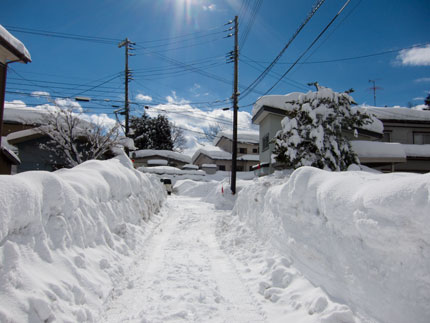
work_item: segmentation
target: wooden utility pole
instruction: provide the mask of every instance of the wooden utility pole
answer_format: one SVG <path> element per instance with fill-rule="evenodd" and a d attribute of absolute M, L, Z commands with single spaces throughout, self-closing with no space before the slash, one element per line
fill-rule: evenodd
<path fill-rule="evenodd" d="M 135 54 L 129 54 L 129 50 L 134 48 L 131 47 L 131 45 L 136 45 L 127 38 L 125 40 L 121 42 L 118 46 L 119 48 L 124 47 L 125 47 L 125 100 L 124 104 L 125 122 L 125 136 L 128 137 L 129 131 L 129 114 L 128 85 L 131 76 L 130 71 L 128 67 L 128 58 L 129 56 L 133 56 Z"/>
<path fill-rule="evenodd" d="M 238 98 L 239 94 L 238 89 L 238 58 L 239 54 L 238 45 L 238 16 L 235 16 L 234 23 L 234 53 L 233 51 L 234 57 L 234 80 L 233 97 L 232 95 L 233 103 L 233 128 L 232 159 L 232 164 L 231 185 L 231 189 L 233 196 L 236 192 L 236 182 L 237 160 L 237 129 L 238 107 Z"/>

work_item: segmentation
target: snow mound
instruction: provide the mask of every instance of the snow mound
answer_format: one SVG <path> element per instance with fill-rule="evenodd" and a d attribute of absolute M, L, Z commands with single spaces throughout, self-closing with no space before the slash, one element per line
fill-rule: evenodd
<path fill-rule="evenodd" d="M 213 180 L 206 182 L 198 182 L 190 179 L 180 180 L 177 181 L 174 186 L 174 192 L 179 195 L 194 197 L 199 197 L 202 201 L 213 204 L 217 210 L 232 210 L 236 200 L 237 194 L 232 196 L 230 186 L 230 178 L 222 178 L 224 179 Z M 245 180 L 238 180 L 236 184 L 236 192 L 238 193 L 244 187 L 250 185 L 253 181 Z"/>
<path fill-rule="evenodd" d="M 143 174 L 133 169 L 129 160 L 122 156 L 108 161 L 88 161 L 72 169 L 65 169 L 52 173 L 40 171 L 27 172 L 11 176 L 0 176 L 0 322 L 93 322 L 98 315 L 98 311 L 108 296 L 116 280 L 121 278 L 132 254 L 138 252 L 147 221 L 158 210 L 166 196 L 165 190 L 155 176 Z"/>
<path fill-rule="evenodd" d="M 302 167 L 295 171 L 290 178 L 280 178 L 268 177 L 255 180 L 254 184 L 243 188 L 238 197 L 233 212 L 264 241 L 270 241 L 271 246 L 293 262 L 295 267 L 314 284 L 325 290 L 333 299 L 348 306 L 355 312 L 381 322 L 428 322 L 430 312 L 430 174 L 421 175 L 400 173 L 386 174 L 353 171 L 343 172 L 329 172 L 309 167 Z M 275 287 L 283 282 L 276 273 L 272 273 L 271 284 Z M 314 305 L 316 312 L 323 305 L 323 301 L 316 300 Z M 267 286 L 262 286 L 262 291 L 266 293 Z"/>

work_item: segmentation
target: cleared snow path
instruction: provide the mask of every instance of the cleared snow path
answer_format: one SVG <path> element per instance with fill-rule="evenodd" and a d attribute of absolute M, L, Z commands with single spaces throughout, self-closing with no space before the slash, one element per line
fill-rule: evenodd
<path fill-rule="evenodd" d="M 147 240 L 146 247 L 142 250 L 141 259 L 137 260 L 126 275 L 124 282 L 116 287 L 105 305 L 105 309 L 100 321 L 108 322 L 266 322 L 266 315 L 261 306 L 243 282 L 230 258 L 221 250 L 215 235 L 216 217 L 226 215 L 227 211 L 215 210 L 212 204 L 202 202 L 195 198 L 176 196 L 171 196 L 166 204 L 167 214 L 159 226 Z"/>

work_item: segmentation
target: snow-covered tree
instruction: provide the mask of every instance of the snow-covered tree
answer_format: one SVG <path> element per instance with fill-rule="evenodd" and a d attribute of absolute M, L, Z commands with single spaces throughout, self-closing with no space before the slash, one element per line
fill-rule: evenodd
<path fill-rule="evenodd" d="M 182 152 L 184 149 L 187 141 L 184 134 L 184 130 L 173 123 L 171 123 L 171 136 L 174 147 L 174 150 L 178 152 Z"/>
<path fill-rule="evenodd" d="M 216 123 L 212 123 L 214 124 L 210 124 L 207 128 L 206 127 L 203 131 L 207 140 L 212 143 L 219 132 L 223 130 L 223 128 L 220 124 Z"/>
<path fill-rule="evenodd" d="M 81 110 L 75 110 L 71 107 L 67 108 L 57 106 L 47 111 L 44 124 L 37 129 L 50 138 L 45 144 L 41 144 L 40 148 L 52 152 L 53 158 L 62 157 L 66 164 L 65 167 L 73 167 L 87 160 L 96 159 L 100 159 L 105 154 L 112 150 L 118 143 L 119 136 L 118 125 L 107 128 L 105 124 L 90 122 L 85 119 Z"/>
<path fill-rule="evenodd" d="M 323 169 L 338 170 L 345 170 L 350 164 L 359 163 L 357 156 L 351 149 L 350 141 L 345 136 L 346 132 L 357 134 L 357 129 L 370 122 L 370 117 L 359 111 L 351 111 L 350 106 L 355 103 L 349 93 L 351 92 L 338 93 L 326 88 L 319 87 L 318 91 L 300 95 L 297 100 L 287 103 L 286 117 L 282 121 L 282 130 L 279 131 L 274 139 L 276 160 L 289 168 L 297 168 L 301 166 L 312 166 Z"/>
<path fill-rule="evenodd" d="M 425 99 L 424 102 L 425 105 L 427 110 L 429 110 L 430 108 L 430 91 L 429 93 Z"/>
<path fill-rule="evenodd" d="M 130 121 L 130 130 L 131 128 L 130 137 L 134 140 L 135 146 L 139 149 L 173 150 L 174 146 L 172 138 L 171 126 L 166 116 L 159 115 L 155 118 L 152 118 L 145 114 L 140 117 L 132 117 Z"/>

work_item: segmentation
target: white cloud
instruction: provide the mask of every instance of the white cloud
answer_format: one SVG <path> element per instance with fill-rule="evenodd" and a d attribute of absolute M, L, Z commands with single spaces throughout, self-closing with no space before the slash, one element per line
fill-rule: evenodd
<path fill-rule="evenodd" d="M 191 155 L 202 145 L 211 145 L 212 143 L 207 142 L 203 131 L 212 125 L 217 124 L 223 129 L 232 129 L 232 111 L 224 111 L 220 108 L 212 111 L 204 111 L 189 104 L 187 100 L 178 98 L 174 91 L 171 96 L 167 97 L 168 103 L 156 105 L 145 111 L 152 117 L 156 117 L 159 113 L 167 116 L 170 121 L 180 128 L 184 129 L 184 135 L 187 141 L 186 147 L 184 153 Z M 251 124 L 252 115 L 245 111 L 238 111 L 238 131 L 244 130 L 255 129 L 257 128 Z"/>
<path fill-rule="evenodd" d="M 148 95 L 141 94 L 137 94 L 139 95 L 136 95 L 135 99 L 141 101 L 150 101 L 148 102 L 152 101 L 152 97 Z"/>
<path fill-rule="evenodd" d="M 216 10 L 216 6 L 215 4 L 212 4 L 208 5 L 203 5 L 203 10 L 208 11 L 212 11 Z"/>
<path fill-rule="evenodd" d="M 82 112 L 83 110 L 82 106 L 77 102 L 67 98 L 63 99 L 64 98 L 56 98 L 54 102 L 58 107 L 63 108 L 71 109 L 76 112 Z"/>
<path fill-rule="evenodd" d="M 415 101 L 423 101 L 424 99 L 424 97 L 416 97 L 412 99 Z"/>
<path fill-rule="evenodd" d="M 36 97 L 49 97 L 50 95 L 50 93 L 42 91 L 35 91 L 31 93 L 31 96 Z"/>
<path fill-rule="evenodd" d="M 397 59 L 402 65 L 423 66 L 430 66 L 430 45 L 428 45 L 424 47 L 417 47 L 403 50 L 398 54 Z"/>
<path fill-rule="evenodd" d="M 430 82 L 430 77 L 421 77 L 423 78 L 419 78 L 414 81 L 418 83 L 426 82 Z"/>

